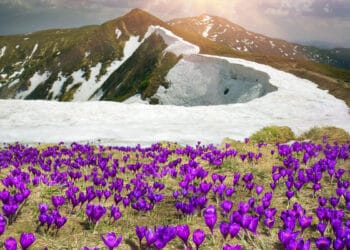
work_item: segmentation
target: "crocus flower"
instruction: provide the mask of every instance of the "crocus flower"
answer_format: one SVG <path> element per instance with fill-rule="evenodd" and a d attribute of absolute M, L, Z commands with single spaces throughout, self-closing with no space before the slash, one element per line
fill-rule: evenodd
<path fill-rule="evenodd" d="M 258 196 L 263 192 L 264 188 L 263 186 L 257 185 L 255 189 Z"/>
<path fill-rule="evenodd" d="M 11 237 L 9 238 L 7 238 L 4 243 L 4 246 L 6 250 L 17 250 L 17 243 L 15 238 Z"/>
<path fill-rule="evenodd" d="M 336 238 L 333 242 L 333 249 L 336 250 L 340 250 L 345 249 L 345 244 L 344 240 L 340 238 Z"/>
<path fill-rule="evenodd" d="M 323 237 L 324 235 L 324 233 L 327 227 L 327 224 L 321 222 L 317 224 L 317 229 L 320 233 Z"/>
<path fill-rule="evenodd" d="M 32 233 L 22 233 L 20 237 L 20 243 L 21 245 L 23 250 L 25 250 L 35 242 L 36 238 L 34 234 Z"/>
<path fill-rule="evenodd" d="M 66 217 L 57 217 L 55 220 L 55 224 L 58 229 L 59 229 L 66 223 L 67 219 Z"/>
<path fill-rule="evenodd" d="M 279 239 L 284 246 L 287 246 L 290 240 L 295 240 L 297 237 L 299 233 L 300 232 L 294 232 L 290 230 L 289 229 L 285 230 L 280 229 L 278 233 L 278 235 Z"/>
<path fill-rule="evenodd" d="M 222 221 L 220 224 L 220 231 L 224 239 L 226 240 L 227 237 L 229 233 L 230 225 L 230 224 L 225 221 Z"/>
<path fill-rule="evenodd" d="M 188 225 L 186 224 L 182 225 L 180 225 L 176 226 L 176 232 L 178 237 L 183 241 L 186 246 L 187 246 L 188 242 L 188 239 L 190 234 L 190 230 Z"/>
<path fill-rule="evenodd" d="M 109 249 L 109 250 L 113 250 L 113 249 L 118 247 L 120 244 L 122 240 L 122 236 L 117 237 L 115 233 L 116 232 L 109 232 L 105 234 L 107 235 L 102 235 L 101 238 L 105 244 Z"/>
<path fill-rule="evenodd" d="M 232 208 L 233 206 L 233 202 L 228 200 L 225 200 L 221 202 L 221 205 L 220 205 L 223 212 L 223 214 L 228 214 Z"/>
<path fill-rule="evenodd" d="M 308 227 L 311 225 L 312 220 L 312 216 L 308 216 L 308 217 L 304 215 L 299 217 L 298 218 L 299 224 L 302 230 L 302 232 Z"/>
<path fill-rule="evenodd" d="M 204 214 L 204 220 L 206 224 L 210 230 L 213 235 L 213 230 L 217 221 L 217 218 L 216 209 L 214 205 L 210 205 L 205 209 Z"/>
<path fill-rule="evenodd" d="M 242 250 L 242 247 L 239 245 L 233 245 L 227 244 L 223 246 L 223 250 Z"/>
<path fill-rule="evenodd" d="M 56 208 L 57 208 L 61 206 L 65 203 L 65 198 L 62 196 L 53 196 L 51 197 L 52 203 Z"/>
<path fill-rule="evenodd" d="M 233 238 L 239 233 L 240 229 L 240 225 L 236 223 L 231 223 L 229 229 L 229 233 L 231 238 Z"/>
<path fill-rule="evenodd" d="M 0 214 L 0 234 L 1 236 L 4 232 L 6 228 L 6 220 L 3 216 L 3 215 Z"/>
<path fill-rule="evenodd" d="M 197 250 L 198 250 L 200 246 L 203 242 L 204 241 L 206 236 L 204 232 L 200 229 L 196 229 L 195 231 L 194 229 L 193 236 L 193 242 L 195 243 L 196 247 Z"/>
<path fill-rule="evenodd" d="M 141 226 L 136 226 L 135 228 L 136 234 L 139 239 L 140 246 L 141 248 L 141 244 L 142 240 L 145 236 L 146 230 L 148 228 Z"/>
<path fill-rule="evenodd" d="M 315 240 L 316 247 L 320 250 L 326 250 L 330 249 L 331 244 L 332 240 L 330 238 L 326 237 L 321 237 Z"/>

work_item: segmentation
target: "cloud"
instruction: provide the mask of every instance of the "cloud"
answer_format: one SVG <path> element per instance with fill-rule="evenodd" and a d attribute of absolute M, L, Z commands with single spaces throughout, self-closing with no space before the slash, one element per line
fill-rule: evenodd
<path fill-rule="evenodd" d="M 180 17 L 194 16 L 205 13 L 224 17 L 250 30 L 271 36 L 291 40 L 316 40 L 321 39 L 328 42 L 333 41 L 349 46 L 350 42 L 349 26 L 350 18 L 350 0 L 214 0 L 95 0 L 0 0 L 0 34 L 4 34 L 4 29 L 9 33 L 15 33 L 25 30 L 30 31 L 34 29 L 57 27 L 74 27 L 89 24 L 97 24 L 122 15 L 136 7 L 144 9 L 164 20 Z M 20 15 L 22 23 L 17 20 Z"/>

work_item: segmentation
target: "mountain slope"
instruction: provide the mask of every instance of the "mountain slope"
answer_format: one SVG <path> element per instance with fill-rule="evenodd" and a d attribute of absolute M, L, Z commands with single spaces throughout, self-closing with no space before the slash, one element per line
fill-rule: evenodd
<path fill-rule="evenodd" d="M 249 31 L 240 26 L 220 17 L 203 14 L 199 16 L 186 18 L 176 19 L 169 21 L 168 24 L 176 28 L 190 31 L 216 42 L 224 45 L 236 51 L 240 51 L 274 56 L 291 59 L 298 59 L 311 60 L 316 62 L 328 64 L 337 67 L 348 69 L 350 69 L 350 56 L 349 49 L 336 49 L 330 50 L 324 49 L 292 43 L 279 39 L 272 38 Z"/>
<path fill-rule="evenodd" d="M 91 26 L 74 29 L 42 31 L 26 35 L 0 37 L 0 98 L 39 99 L 44 99 L 65 101 L 74 100 L 74 94 L 78 93 L 76 100 L 88 100 L 91 96 L 115 70 L 119 68 L 137 49 L 141 45 L 140 41 L 147 31 L 150 25 L 160 25 L 168 28 L 167 24 L 149 14 L 138 9 L 135 9 L 123 17 L 107 22 L 99 26 Z M 90 88 L 82 89 L 86 85 L 90 85 Z"/>

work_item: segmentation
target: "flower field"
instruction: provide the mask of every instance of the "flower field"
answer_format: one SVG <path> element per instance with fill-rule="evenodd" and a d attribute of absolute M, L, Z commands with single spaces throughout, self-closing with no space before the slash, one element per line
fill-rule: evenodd
<path fill-rule="evenodd" d="M 5 145 L 0 149 L 0 236 L 0 243 L 4 249 L 262 249 L 350 249 L 350 144 L 330 141 L 325 137 L 322 143 L 313 143 L 308 141 L 277 144 L 254 143 L 249 141 L 228 143 L 220 147 L 198 144 L 194 147 L 168 143 L 160 143 L 144 148 L 140 146 L 133 147 L 82 145 L 77 143 L 67 144 L 28 146 L 19 144 Z"/>

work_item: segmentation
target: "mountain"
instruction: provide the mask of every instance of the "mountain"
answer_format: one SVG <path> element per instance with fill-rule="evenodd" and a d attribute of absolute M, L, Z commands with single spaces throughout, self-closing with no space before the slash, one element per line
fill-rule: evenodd
<path fill-rule="evenodd" d="M 291 59 L 299 59 L 310 60 L 346 69 L 350 69 L 350 49 L 322 49 L 311 46 L 305 46 L 294 43 L 290 43 L 284 40 L 271 38 L 260 34 L 249 31 L 240 26 L 220 17 L 203 14 L 199 16 L 186 18 L 176 19 L 169 21 L 168 24 L 176 28 L 193 32 L 211 40 L 229 47 L 233 50 L 259 54 L 276 56 Z"/>
<path fill-rule="evenodd" d="M 166 23 L 154 16 L 139 9 L 135 9 L 125 15 L 100 25 L 88 26 L 75 29 L 59 29 L 42 31 L 24 35 L 0 36 L 0 99 L 33 99 L 65 101 L 107 100 L 116 101 L 125 101 L 136 96 L 152 104 L 174 102 L 179 105 L 200 105 L 223 104 L 238 102 L 246 102 L 277 90 L 268 82 L 268 75 L 237 65 L 232 65 L 223 59 L 199 56 L 198 53 L 224 57 L 242 58 L 271 66 L 317 83 L 320 88 L 328 90 L 332 94 L 350 104 L 350 71 L 340 69 L 306 60 L 302 53 L 297 51 L 294 59 L 279 53 L 269 55 L 261 53 L 263 42 L 248 47 L 248 41 L 241 51 L 219 40 L 219 34 L 215 37 L 213 31 L 216 26 L 207 26 L 204 33 L 178 25 L 173 22 Z M 187 85 L 184 91 L 171 92 L 170 88 L 185 81 Z M 287 47 L 283 53 L 292 53 L 287 42 L 275 40 L 275 45 Z M 217 26 L 229 25 L 224 19 L 216 18 L 221 21 Z M 235 26 L 235 31 L 245 33 L 243 28 Z M 238 89 L 233 90 L 228 86 L 237 86 Z M 206 20 L 213 18 L 206 16 L 202 18 Z M 213 86 L 211 82 L 223 84 Z M 182 66 L 185 74 L 179 72 Z M 258 49 L 249 52 L 252 47 Z"/>

